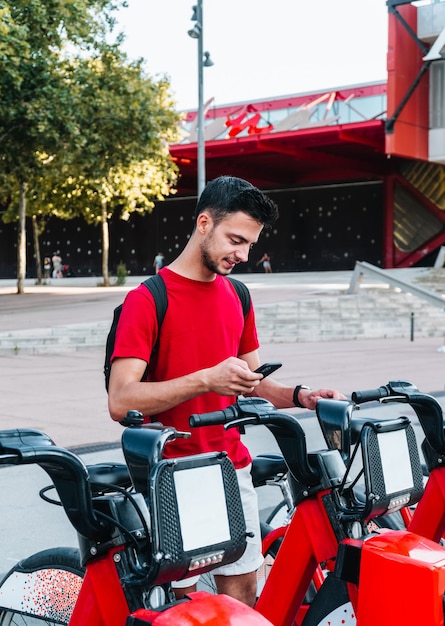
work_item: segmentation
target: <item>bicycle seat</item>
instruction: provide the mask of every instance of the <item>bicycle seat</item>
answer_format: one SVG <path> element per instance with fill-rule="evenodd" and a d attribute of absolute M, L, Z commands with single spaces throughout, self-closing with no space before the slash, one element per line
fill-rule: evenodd
<path fill-rule="evenodd" d="M 132 486 L 131 480 L 127 466 L 123 463 L 99 463 L 92 465 L 87 465 L 87 467 L 91 489 L 94 495 L 101 493 L 108 493 L 114 491 L 113 486 L 117 486 L 126 489 Z"/>
<path fill-rule="evenodd" d="M 287 466 L 282 455 L 271 453 L 269 454 L 263 454 L 253 457 L 251 471 L 252 479 L 254 487 L 264 486 L 267 480 L 271 480 L 278 474 L 285 474 L 288 470 Z"/>

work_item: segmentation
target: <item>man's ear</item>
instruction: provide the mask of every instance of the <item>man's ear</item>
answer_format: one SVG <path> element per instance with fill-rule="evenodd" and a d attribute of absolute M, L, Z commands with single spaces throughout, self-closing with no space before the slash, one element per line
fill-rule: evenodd
<path fill-rule="evenodd" d="M 212 227 L 213 223 L 211 216 L 208 212 L 204 211 L 198 215 L 196 223 L 196 227 L 199 233 L 204 235 Z"/>

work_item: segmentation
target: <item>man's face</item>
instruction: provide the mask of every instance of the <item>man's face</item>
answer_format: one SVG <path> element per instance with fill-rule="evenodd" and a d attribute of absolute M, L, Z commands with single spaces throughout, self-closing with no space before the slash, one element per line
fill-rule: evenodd
<path fill-rule="evenodd" d="M 210 272 L 225 275 L 229 274 L 235 265 L 241 262 L 247 262 L 250 250 L 257 241 L 264 226 L 242 211 L 238 211 L 229 215 L 215 227 L 210 216 L 201 244 L 201 257 L 203 264 Z"/>

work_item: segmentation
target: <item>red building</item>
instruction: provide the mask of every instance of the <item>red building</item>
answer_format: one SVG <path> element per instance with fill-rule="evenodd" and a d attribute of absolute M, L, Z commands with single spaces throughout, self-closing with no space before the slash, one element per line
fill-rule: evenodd
<path fill-rule="evenodd" d="M 408 0 L 387 0 L 389 25 L 388 34 L 387 81 L 377 84 L 356 85 L 259 101 L 220 106 L 207 103 L 204 126 L 207 180 L 226 174 L 243 177 L 269 193 L 280 207 L 280 217 L 274 230 L 265 232 L 243 271 L 259 271 L 256 263 L 266 251 L 271 257 L 274 271 L 298 271 L 352 269 L 358 259 L 386 268 L 433 264 L 440 246 L 445 243 L 445 61 L 441 54 L 445 39 L 445 0 L 417 7 Z M 120 261 L 134 274 L 151 273 L 154 255 L 161 250 L 168 264 L 185 244 L 192 229 L 197 187 L 197 160 L 196 111 L 187 113 L 184 123 L 184 140 L 169 148 L 180 170 L 178 193 L 157 206 L 150 216 L 133 215 L 128 223 L 115 220 L 110 225 L 110 267 L 113 272 Z M 48 224 L 42 239 L 42 256 L 58 249 L 75 274 L 101 274 L 100 227 L 87 225 L 82 221 L 61 222 L 53 218 Z M 15 275 L 16 237 L 12 232 L 15 226 L 0 224 L 0 276 Z M 29 236 L 29 258 L 32 264 L 32 240 Z"/>
<path fill-rule="evenodd" d="M 445 60 L 441 56 L 441 33 L 445 31 L 445 1 L 418 7 L 405 0 L 388 0 L 389 35 L 388 40 L 388 79 L 386 83 L 350 86 L 337 89 L 219 107 L 206 102 L 204 127 L 207 181 L 222 174 L 241 176 L 271 194 L 280 206 L 280 218 L 273 233 L 263 235 L 260 249 L 270 252 L 275 270 L 351 269 L 356 260 L 365 260 L 386 268 L 429 263 L 445 240 Z M 188 112 L 184 122 L 185 137 L 181 143 L 171 146 L 171 153 L 180 168 L 179 193 L 174 205 L 196 193 L 197 169 L 196 112 Z"/>

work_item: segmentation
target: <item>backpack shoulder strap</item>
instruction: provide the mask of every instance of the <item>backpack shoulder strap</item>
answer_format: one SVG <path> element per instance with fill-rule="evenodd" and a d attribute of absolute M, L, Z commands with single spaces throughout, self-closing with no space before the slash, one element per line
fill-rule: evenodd
<path fill-rule="evenodd" d="M 150 356 L 150 361 L 147 365 L 142 378 L 141 381 L 145 380 L 148 375 L 153 354 L 157 352 L 159 345 L 159 338 L 161 326 L 163 322 L 168 304 L 166 287 L 163 278 L 158 274 L 151 276 L 142 283 L 152 294 L 155 302 L 158 327 L 158 334 Z"/>
<path fill-rule="evenodd" d="M 158 327 L 158 335 L 151 354 L 157 352 L 159 341 L 159 331 L 164 319 L 168 304 L 166 286 L 161 276 L 157 274 L 148 278 L 142 283 L 152 294 L 155 302 Z M 113 320 L 106 342 L 105 359 L 104 370 L 106 391 L 108 391 L 110 373 L 111 371 L 111 357 L 113 352 L 117 327 L 122 309 L 122 303 L 114 309 Z M 149 364 L 148 364 L 141 380 L 143 380 L 148 376 Z"/>
<path fill-rule="evenodd" d="M 152 294 L 155 302 L 158 328 L 158 332 L 156 340 L 152 350 L 152 355 L 157 352 L 159 345 L 159 339 L 160 331 L 168 306 L 167 291 L 165 283 L 160 274 L 155 274 L 147 279 L 142 283 Z M 148 375 L 149 365 L 148 363 L 144 375 L 144 379 Z"/>
<path fill-rule="evenodd" d="M 232 284 L 235 289 L 240 300 L 242 305 L 244 317 L 245 319 L 251 308 L 251 296 L 249 291 L 246 285 L 241 281 L 230 276 L 227 276 L 227 278 Z"/>
<path fill-rule="evenodd" d="M 164 319 L 168 304 L 166 285 L 160 274 L 156 274 L 151 276 L 142 283 L 152 294 L 155 302 L 156 308 L 158 327 L 158 333 Z"/>

